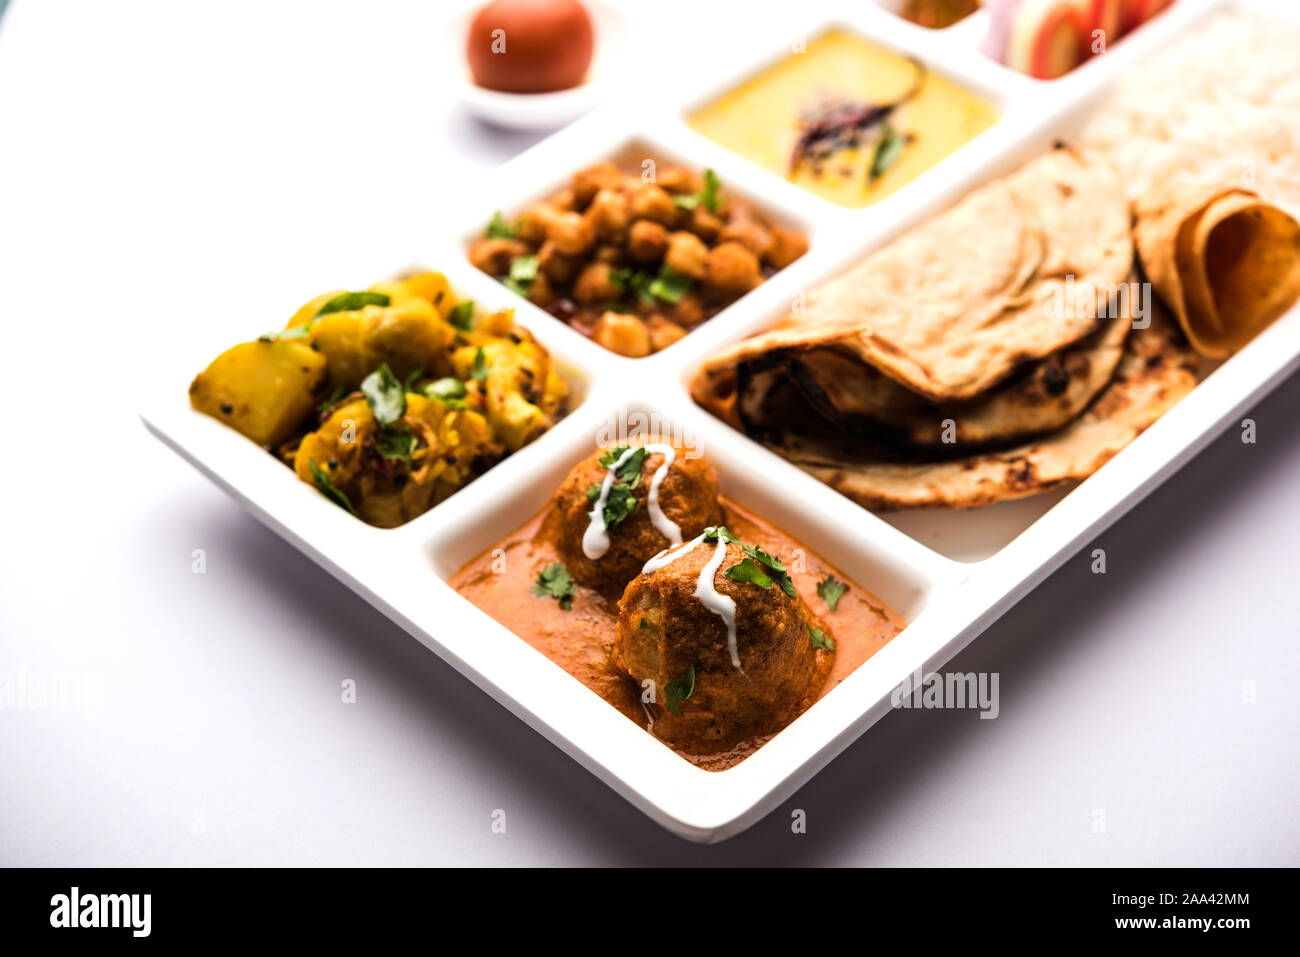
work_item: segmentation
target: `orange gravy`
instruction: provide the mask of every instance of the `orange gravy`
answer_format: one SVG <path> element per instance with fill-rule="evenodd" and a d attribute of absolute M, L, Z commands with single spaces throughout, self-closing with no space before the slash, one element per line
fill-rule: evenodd
<path fill-rule="evenodd" d="M 552 543 L 538 533 L 550 505 L 512 534 L 465 565 L 449 582 L 458 592 L 645 729 L 649 724 L 636 683 L 614 665 L 618 607 L 597 593 L 578 584 L 571 610 L 563 610 L 555 598 L 534 596 L 529 592 L 541 566 L 560 560 Z M 820 696 L 824 696 L 903 629 L 905 621 L 857 583 L 785 533 L 723 497 L 727 527 L 742 540 L 783 558 L 799 595 L 836 644 L 835 663 Z M 767 741 L 764 737 L 722 754 L 704 756 L 677 751 L 682 757 L 708 770 L 722 770 L 738 763 Z M 817 583 L 830 575 L 849 586 L 832 613 L 817 592 Z"/>

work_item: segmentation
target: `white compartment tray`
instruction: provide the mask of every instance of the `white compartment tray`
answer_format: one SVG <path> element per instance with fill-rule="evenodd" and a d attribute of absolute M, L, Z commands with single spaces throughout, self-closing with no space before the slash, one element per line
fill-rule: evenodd
<path fill-rule="evenodd" d="M 793 298 L 979 184 L 1010 170 L 1076 129 L 1111 79 L 1224 2 L 1182 0 L 1155 21 L 1063 79 L 1044 84 L 1004 70 L 975 49 L 984 25 L 980 14 L 944 31 L 922 30 L 866 3 L 772 24 L 771 42 L 748 63 L 659 92 L 654 102 L 607 107 L 550 137 L 495 172 L 461 201 L 444 234 L 423 247 L 422 263 L 446 273 L 457 291 L 487 308 L 511 306 L 570 373 L 579 405 L 556 428 L 437 507 L 397 530 L 374 530 L 333 505 L 241 435 L 189 408 L 186 386 L 208 357 L 181 357 L 146 402 L 142 417 L 150 429 L 272 528 L 666 828 L 695 841 L 720 841 L 751 825 L 789 795 L 890 709 L 891 692 L 915 670 L 936 670 L 1069 556 L 1159 484 L 1300 364 L 1300 309 L 1293 310 L 1211 374 L 1186 398 L 1093 476 L 1072 490 L 970 512 L 933 511 L 879 516 L 863 509 L 696 407 L 686 391 L 690 375 L 708 355 L 780 318 Z M 598 434 L 634 412 L 684 429 L 719 469 L 725 493 L 802 540 L 882 598 L 910 622 L 901 634 L 753 756 L 723 773 L 693 767 L 451 589 L 445 581 L 459 566 L 522 524 L 544 504 L 569 468 L 595 447 Z M 646 359 L 628 360 L 605 351 L 468 265 L 463 247 L 496 209 L 513 210 L 560 187 L 575 169 L 631 150 L 715 169 L 725 185 L 811 237 L 808 254 L 673 346 Z M 685 113 L 783 54 L 795 36 L 812 36 L 833 25 L 917 57 L 991 99 L 1002 114 L 995 126 L 892 196 L 864 210 L 840 210 L 689 131 Z M 283 317 L 250 319 L 249 334 L 275 326 Z"/>

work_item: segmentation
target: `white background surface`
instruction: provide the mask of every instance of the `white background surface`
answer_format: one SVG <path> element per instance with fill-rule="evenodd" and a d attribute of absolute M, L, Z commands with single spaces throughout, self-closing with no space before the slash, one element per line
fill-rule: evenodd
<path fill-rule="evenodd" d="M 431 57 L 446 10 L 442 4 L 105 3 L 16 0 L 0 22 L 0 374 L 8 387 L 5 441 L 0 446 L 0 676 L 76 677 L 99 691 L 89 708 L 0 708 L 0 864 L 1300 864 L 1300 695 L 1300 560 L 1299 378 L 1255 409 L 1259 443 L 1245 446 L 1232 430 L 1102 538 L 1109 574 L 1092 575 L 1087 554 L 1078 555 L 953 662 L 952 669 L 1001 673 L 1001 716 L 986 722 L 971 712 L 898 712 L 884 719 L 783 807 L 749 832 L 719 847 L 696 847 L 669 836 L 249 516 L 148 435 L 134 415 L 138 384 L 178 361 L 195 365 L 285 315 L 319 289 L 368 281 L 425 255 L 417 237 L 438 235 L 440 198 L 472 189 L 491 197 L 490 170 L 535 138 L 492 131 L 459 114 Z M 670 3 L 638 32 L 651 53 L 689 22 L 695 38 L 733 29 L 724 10 Z M 790 809 L 807 811 L 808 834 L 790 834 Z M 357 681 L 357 704 L 340 703 L 340 681 Z M 206 550 L 207 575 L 191 573 L 192 549 Z M 493 809 L 507 811 L 508 833 L 490 832 Z M 655 61 L 630 68 L 653 83 Z"/>

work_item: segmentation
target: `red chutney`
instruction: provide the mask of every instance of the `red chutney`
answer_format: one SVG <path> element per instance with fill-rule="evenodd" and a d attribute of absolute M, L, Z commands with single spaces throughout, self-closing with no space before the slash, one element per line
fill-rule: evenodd
<path fill-rule="evenodd" d="M 450 584 L 463 596 L 572 675 L 645 730 L 651 730 L 652 722 L 641 702 L 639 686 L 616 666 L 617 604 L 580 585 L 568 611 L 555 598 L 534 596 L 530 590 L 541 567 L 559 560 L 555 545 L 542 529 L 549 506 L 515 532 L 474 559 L 452 577 Z M 872 594 L 795 539 L 724 497 L 727 527 L 741 540 L 755 544 L 784 560 L 798 594 L 820 624 L 836 641 L 835 661 L 820 696 L 824 696 L 903 629 L 905 621 Z M 770 738 L 754 738 L 724 753 L 703 755 L 677 751 L 685 759 L 707 770 L 723 770 L 744 760 Z M 817 592 L 817 584 L 831 575 L 848 586 L 832 613 Z"/>

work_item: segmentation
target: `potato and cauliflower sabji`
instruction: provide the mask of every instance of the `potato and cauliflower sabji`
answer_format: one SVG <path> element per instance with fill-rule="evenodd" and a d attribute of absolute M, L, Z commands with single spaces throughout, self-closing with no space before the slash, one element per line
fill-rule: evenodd
<path fill-rule="evenodd" d="M 191 405 L 279 455 L 304 481 L 314 484 L 324 495 L 376 527 L 395 527 L 426 511 L 505 456 L 547 431 L 567 408 L 568 388 L 546 352 L 507 310 L 473 319 L 473 302 L 457 302 L 442 274 L 425 272 L 358 292 L 329 292 L 309 301 L 291 318 L 283 331 L 235 346 L 217 357 L 190 387 Z"/>

